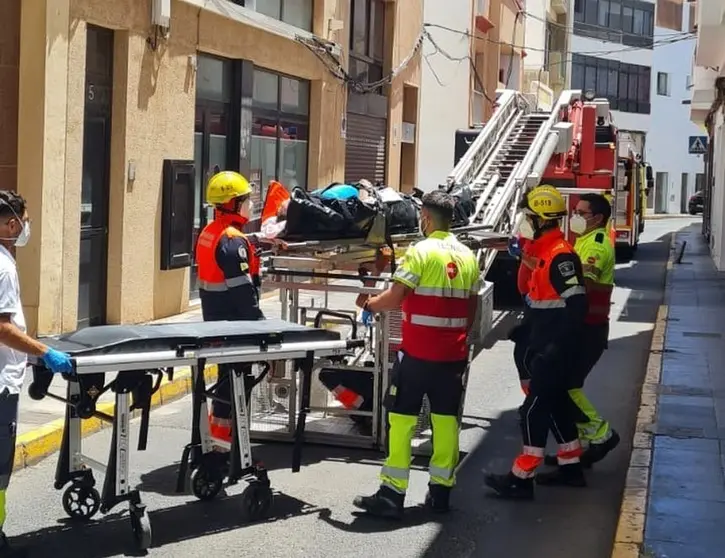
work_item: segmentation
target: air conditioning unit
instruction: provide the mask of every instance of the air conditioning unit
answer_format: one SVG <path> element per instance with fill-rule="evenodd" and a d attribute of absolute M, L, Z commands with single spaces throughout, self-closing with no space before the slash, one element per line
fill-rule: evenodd
<path fill-rule="evenodd" d="M 152 7 L 151 22 L 152 24 L 163 28 L 168 29 L 170 25 L 171 9 L 171 0 L 152 0 Z"/>

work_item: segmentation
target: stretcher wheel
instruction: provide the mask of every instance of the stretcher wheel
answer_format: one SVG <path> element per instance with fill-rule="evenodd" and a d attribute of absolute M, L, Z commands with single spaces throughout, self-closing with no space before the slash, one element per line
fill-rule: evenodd
<path fill-rule="evenodd" d="M 38 385 L 33 381 L 28 388 L 28 393 L 32 400 L 40 400 L 44 399 L 46 395 L 46 391 L 44 390 Z"/>
<path fill-rule="evenodd" d="M 257 481 L 251 481 L 242 493 L 242 510 L 245 520 L 250 521 L 256 521 L 262 519 L 266 519 L 270 513 L 273 500 L 273 494 L 271 489 L 267 484 Z"/>
<path fill-rule="evenodd" d="M 218 472 L 213 470 L 209 467 L 202 465 L 193 470 L 190 477 L 192 492 L 199 500 L 206 501 L 214 499 L 222 489 L 223 485 L 223 478 Z"/>
<path fill-rule="evenodd" d="M 151 546 L 152 540 L 152 530 L 150 520 L 144 507 L 143 509 L 139 509 L 131 510 L 130 518 L 134 539 L 136 546 L 139 550 L 146 550 Z"/>
<path fill-rule="evenodd" d="M 85 520 L 91 519 L 98 511 L 100 507 L 101 499 L 99 492 L 93 487 L 76 484 L 68 487 L 64 492 L 62 496 L 62 505 L 64 510 L 68 516 L 74 519 Z"/>
<path fill-rule="evenodd" d="M 93 417 L 96 410 L 95 402 L 91 401 L 82 401 L 75 406 L 75 410 L 78 417 L 85 420 Z"/>

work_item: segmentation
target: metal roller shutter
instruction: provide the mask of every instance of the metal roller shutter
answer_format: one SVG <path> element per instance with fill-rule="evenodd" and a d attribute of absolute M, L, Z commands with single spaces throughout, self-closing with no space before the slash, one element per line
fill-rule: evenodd
<path fill-rule="evenodd" d="M 346 183 L 353 183 L 365 178 L 373 183 L 380 182 L 385 183 L 386 155 L 386 137 L 387 123 L 386 119 L 348 112 L 347 118 L 345 178 Z"/>

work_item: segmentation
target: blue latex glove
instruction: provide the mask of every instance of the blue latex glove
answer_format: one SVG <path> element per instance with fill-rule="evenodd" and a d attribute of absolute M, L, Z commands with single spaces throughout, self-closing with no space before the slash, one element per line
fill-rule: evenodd
<path fill-rule="evenodd" d="M 371 325 L 373 320 L 373 313 L 367 310 L 363 310 L 361 316 L 361 320 L 364 325 L 367 326 Z"/>
<path fill-rule="evenodd" d="M 48 368 L 54 373 L 70 373 L 73 369 L 70 357 L 68 354 L 49 348 L 47 352 L 43 355 L 42 359 L 46 366 Z"/>
<path fill-rule="evenodd" d="M 513 257 L 517 259 L 521 257 L 521 250 L 518 239 L 519 238 L 513 237 L 508 240 L 508 253 Z"/>

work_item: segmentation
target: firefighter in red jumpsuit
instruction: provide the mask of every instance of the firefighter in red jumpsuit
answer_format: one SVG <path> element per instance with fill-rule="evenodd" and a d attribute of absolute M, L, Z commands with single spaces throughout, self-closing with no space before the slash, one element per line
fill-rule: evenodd
<path fill-rule="evenodd" d="M 528 193 L 522 202 L 525 217 L 520 230 L 522 236 L 531 241 L 526 247 L 526 257 L 536 262 L 527 281 L 525 318 L 514 341 L 522 346 L 524 365 L 531 377 L 524 403 L 520 409 L 523 444 L 522 452 L 515 460 L 509 474 L 488 474 L 484 482 L 504 498 L 531 499 L 534 495 L 534 478 L 536 470 L 544 461 L 544 452 L 549 430 L 554 434 L 559 446 L 557 457 L 560 466 L 554 472 L 537 475 L 537 481 L 542 484 L 586 485 L 580 462 L 582 450 L 568 391 L 571 359 L 575 356 L 588 307 L 581 263 L 573 248 L 566 240 L 560 228 L 560 221 L 567 213 L 566 203 L 559 192 L 551 186 L 539 186 Z"/>
<path fill-rule="evenodd" d="M 244 234 L 242 230 L 252 215 L 251 186 L 245 178 L 236 172 L 223 171 L 213 176 L 207 185 L 206 201 L 215 207 L 215 219 L 204 228 L 198 238 L 196 248 L 199 288 L 203 319 L 209 321 L 263 320 L 264 316 L 259 305 L 259 259 L 256 253 L 258 243 L 255 238 Z M 231 442 L 231 404 L 213 400 L 210 418 L 211 436 Z M 218 397 L 230 402 L 231 381 L 229 375 L 231 370 L 239 366 L 246 377 L 245 385 L 250 385 L 251 365 L 219 365 Z"/>

